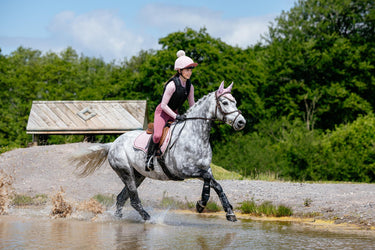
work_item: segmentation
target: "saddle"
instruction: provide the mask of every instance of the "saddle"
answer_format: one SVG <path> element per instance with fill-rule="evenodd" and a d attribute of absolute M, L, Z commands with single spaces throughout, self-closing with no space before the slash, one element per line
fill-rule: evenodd
<path fill-rule="evenodd" d="M 140 134 L 135 140 L 133 146 L 135 148 L 143 151 L 147 154 L 147 149 L 149 142 L 149 141 L 152 137 L 154 127 L 154 123 L 149 123 L 148 126 L 147 130 Z M 170 137 L 171 137 L 170 126 L 173 122 L 169 121 L 163 129 L 163 131 L 161 139 L 159 143 L 159 148 L 157 153 L 155 154 L 159 156 L 163 155 L 169 143 Z"/>

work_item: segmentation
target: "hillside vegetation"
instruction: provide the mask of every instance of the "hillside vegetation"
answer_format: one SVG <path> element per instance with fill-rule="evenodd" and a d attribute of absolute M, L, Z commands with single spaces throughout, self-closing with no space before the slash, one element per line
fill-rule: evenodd
<path fill-rule="evenodd" d="M 2 152 L 15 147 L 25 147 L 31 140 L 31 135 L 27 135 L 25 129 L 33 100 L 147 100 L 152 121 L 151 113 L 157 105 L 163 90 L 163 83 L 174 74 L 173 65 L 178 50 L 182 49 L 199 64 L 192 76 L 196 99 L 216 89 L 223 80 L 227 83 L 234 82 L 233 94 L 247 121 L 246 130 L 235 133 L 230 127 L 214 124 L 211 139 L 214 151 L 214 163 L 243 176 L 256 178 L 261 175 L 268 175 L 278 179 L 293 180 L 333 180 L 375 182 L 375 119 L 373 114 L 375 105 L 375 3 L 371 0 L 307 0 L 297 2 L 293 8 L 280 14 L 271 25 L 259 44 L 246 48 L 234 47 L 210 36 L 204 27 L 197 31 L 189 28 L 172 33 L 160 39 L 161 50 L 140 51 L 138 55 L 115 62 L 106 63 L 102 59 L 78 55 L 74 48 L 68 47 L 59 54 L 52 52 L 45 53 L 31 48 L 20 47 L 9 55 L 0 54 L 0 143 Z M 48 143 L 65 143 L 83 140 L 81 136 L 52 136 Z M 99 142 L 112 141 L 114 137 L 96 136 Z"/>

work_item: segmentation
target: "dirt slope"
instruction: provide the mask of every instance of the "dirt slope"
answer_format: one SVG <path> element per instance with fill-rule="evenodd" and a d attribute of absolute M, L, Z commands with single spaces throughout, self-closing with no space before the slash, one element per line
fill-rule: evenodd
<path fill-rule="evenodd" d="M 346 222 L 370 226 L 375 226 L 375 184 L 318 184 L 282 182 L 274 182 L 243 180 L 226 180 L 220 181 L 229 199 L 235 207 L 242 201 L 253 199 L 257 202 L 270 201 L 275 204 L 283 204 L 291 207 L 296 214 L 314 214 L 316 218 L 333 219 L 338 223 Z M 68 164 L 67 158 L 81 149 L 93 145 L 88 143 L 75 143 L 73 144 L 40 146 L 13 150 L 0 155 L 0 169 L 14 178 L 12 187 L 16 193 L 29 195 L 42 194 L 52 195 L 62 188 L 66 191 L 66 198 L 73 200 L 86 200 L 97 194 L 118 194 L 124 185 L 107 163 L 91 176 L 84 178 L 77 177 L 74 173 L 74 168 Z M 146 206 L 155 203 L 159 203 L 165 194 L 176 199 L 192 201 L 198 200 L 202 190 L 202 182 L 198 180 L 188 180 L 180 182 L 168 181 L 159 181 L 146 179 L 139 189 L 139 194 L 142 201 Z M 211 197 L 218 202 L 217 195 L 212 190 Z M 310 206 L 305 206 L 307 200 Z"/>

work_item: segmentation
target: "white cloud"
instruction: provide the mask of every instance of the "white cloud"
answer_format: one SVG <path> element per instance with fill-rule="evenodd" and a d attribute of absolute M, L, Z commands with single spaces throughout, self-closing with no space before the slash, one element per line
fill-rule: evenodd
<path fill-rule="evenodd" d="M 231 18 L 225 18 L 222 12 L 212 10 L 205 7 L 190 7 L 179 5 L 153 4 L 147 4 L 137 13 L 133 13 L 134 18 L 125 22 L 115 11 L 105 10 L 98 10 L 80 14 L 70 11 L 61 12 L 52 19 L 47 27 L 49 32 L 47 37 L 10 37 L 0 36 L 0 43 L 3 48 L 2 53 L 8 53 L 20 46 L 38 49 L 44 52 L 49 51 L 59 52 L 69 46 L 86 56 L 103 57 L 104 61 L 121 60 L 138 54 L 140 50 L 159 49 L 157 42 L 161 38 L 173 32 L 182 31 L 187 27 L 197 30 L 204 27 L 212 37 L 218 38 L 231 45 L 245 48 L 261 40 L 261 35 L 268 31 L 269 22 L 274 20 L 274 16 Z"/>
<path fill-rule="evenodd" d="M 162 31 L 176 30 L 187 26 L 195 29 L 203 27 L 207 24 L 220 19 L 220 13 L 210 10 L 206 8 L 189 7 L 185 7 L 176 5 L 150 4 L 143 7 L 140 11 L 140 17 L 147 26 L 152 26 Z"/>
<path fill-rule="evenodd" d="M 207 32 L 214 38 L 219 38 L 223 41 L 233 46 L 238 46 L 245 48 L 254 44 L 261 40 L 261 35 L 264 35 L 268 30 L 269 23 L 274 20 L 275 16 L 269 16 L 241 18 L 224 19 L 221 12 L 214 11 L 204 8 L 199 8 L 173 5 L 148 4 L 141 11 L 141 18 L 146 25 L 159 30 L 166 34 L 180 30 L 184 30 L 185 27 L 189 27 L 197 30 L 204 27 L 207 28 Z"/>
<path fill-rule="evenodd" d="M 105 59 L 110 60 L 115 58 L 119 59 L 137 54 L 141 49 L 144 41 L 142 37 L 133 33 L 125 27 L 125 23 L 111 11 L 99 10 L 79 15 L 77 15 L 73 12 L 68 11 L 62 12 L 55 16 L 48 28 L 54 38 L 66 47 L 71 46 L 85 55 L 98 57 L 101 56 Z"/>
<path fill-rule="evenodd" d="M 272 16 L 263 16 L 265 17 L 251 18 L 243 18 L 235 20 L 229 22 L 231 27 L 223 31 L 222 40 L 230 44 L 235 46 L 237 45 L 243 48 L 255 44 L 261 40 L 261 36 L 265 34 L 268 30 L 269 23 L 275 18 Z"/>

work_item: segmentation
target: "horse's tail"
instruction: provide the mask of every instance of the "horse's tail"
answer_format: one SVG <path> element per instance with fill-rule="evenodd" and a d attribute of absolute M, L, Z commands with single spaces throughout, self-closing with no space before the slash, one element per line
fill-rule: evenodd
<path fill-rule="evenodd" d="M 70 163 L 76 167 L 76 171 L 77 176 L 82 177 L 86 177 L 92 174 L 98 169 L 102 166 L 107 158 L 110 147 L 112 143 L 108 143 L 106 144 L 101 144 L 90 147 L 85 150 L 86 151 L 81 152 L 70 158 Z"/>

